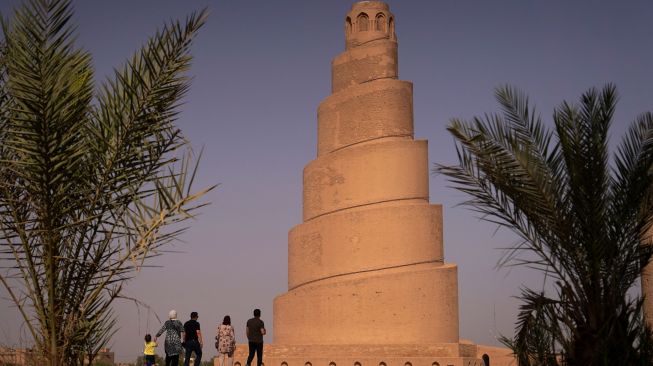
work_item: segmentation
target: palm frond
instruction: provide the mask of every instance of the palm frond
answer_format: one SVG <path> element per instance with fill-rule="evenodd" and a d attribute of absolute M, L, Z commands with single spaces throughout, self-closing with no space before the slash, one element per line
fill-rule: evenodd
<path fill-rule="evenodd" d="M 507 86 L 496 90 L 502 114 L 479 117 L 467 122 L 454 119 L 448 129 L 457 142 L 458 166 L 435 165 L 435 170 L 446 175 L 454 188 L 470 196 L 464 203 L 480 214 L 482 219 L 513 230 L 519 237 L 518 243 L 507 249 L 501 265 L 519 265 L 537 269 L 554 282 L 555 293 L 550 295 L 525 289 L 521 297 L 523 302 L 514 339 L 504 338 L 505 343 L 514 350 L 521 364 L 563 364 L 568 365 L 605 364 L 651 364 L 651 360 L 642 357 L 648 348 L 638 348 L 638 344 L 650 344 L 650 332 L 641 320 L 641 298 L 631 299 L 629 293 L 651 256 L 653 238 L 650 234 L 653 211 L 651 207 L 653 146 L 653 117 L 649 112 L 639 118 L 620 147 L 612 170 L 608 157 L 608 133 L 618 97 L 614 85 L 609 84 L 600 91 L 592 88 L 582 95 L 579 104 L 562 103 L 554 112 L 555 133 L 546 129 L 540 119 L 534 115 L 524 94 Z"/>
<path fill-rule="evenodd" d="M 30 0 L 15 12 L 11 22 L 3 21 L 4 43 L 0 45 L 0 260 L 10 265 L 1 266 L 0 280 L 21 312 L 34 338 L 38 351 L 52 365 L 75 365 L 81 361 L 80 351 L 91 355 L 109 339 L 116 324 L 110 305 L 120 296 L 123 282 L 134 276 L 147 258 L 158 255 L 157 248 L 175 241 L 187 228 L 182 224 L 204 205 L 197 200 L 214 186 L 196 193 L 192 187 L 197 168 L 191 164 L 191 155 L 182 153 L 189 145 L 175 124 L 181 102 L 189 86 L 187 72 L 191 61 L 189 50 L 193 38 L 206 20 L 206 10 L 188 16 L 185 23 L 171 22 L 159 32 L 96 92 L 94 86 L 90 55 L 74 46 L 73 11 L 69 0 Z"/>

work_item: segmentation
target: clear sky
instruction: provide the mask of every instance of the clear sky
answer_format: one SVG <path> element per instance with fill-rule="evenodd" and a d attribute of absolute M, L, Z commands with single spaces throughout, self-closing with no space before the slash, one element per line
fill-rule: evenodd
<path fill-rule="evenodd" d="M 153 312 L 125 301 L 116 304 L 120 328 L 111 344 L 119 361 L 132 361 L 141 354 L 143 334 L 156 332 L 160 325 L 153 311 L 164 321 L 169 310 L 175 308 L 184 322 L 191 311 L 197 311 L 207 339 L 213 339 L 215 324 L 230 313 L 240 342 L 244 340 L 244 325 L 254 307 L 260 307 L 269 332 L 266 341 L 272 342 L 272 299 L 287 290 L 287 230 L 301 222 L 302 167 L 316 157 L 316 107 L 330 92 L 330 60 L 344 50 L 343 22 L 352 0 L 213 0 L 174 1 L 170 0 L 75 1 L 79 45 L 92 52 L 98 80 L 102 80 L 136 51 L 167 20 L 182 17 L 207 5 L 212 13 L 192 48 L 195 59 L 190 74 L 195 78 L 178 123 L 196 148 L 205 149 L 197 188 L 220 183 L 207 197 L 212 203 L 195 222 L 173 253 L 150 262 L 161 267 L 144 269 L 128 286 L 126 294 L 151 305 Z M 395 17 L 399 48 L 400 79 L 414 81 L 415 138 L 429 140 L 429 162 L 455 163 L 454 139 L 444 130 L 452 117 L 466 118 L 499 110 L 492 94 L 495 87 L 507 83 L 526 90 L 546 121 L 550 121 L 553 107 L 565 99 L 574 101 L 588 88 L 614 81 L 621 95 L 612 131 L 612 142 L 620 141 L 626 126 L 641 112 L 653 110 L 653 29 L 650 25 L 653 3 L 649 0 L 616 1 L 429 0 L 388 0 Z M 502 248 L 514 243 L 514 236 L 479 220 L 469 209 L 455 206 L 466 197 L 449 188 L 443 177 L 431 176 L 431 202 L 444 205 L 445 260 L 459 265 L 460 336 L 478 343 L 495 344 L 498 334 L 512 335 L 519 301 L 514 298 L 522 285 L 541 287 L 541 275 L 525 269 L 496 269 Z M 0 344 L 15 346 L 25 342 L 26 333 L 9 301 L 0 300 Z M 0 10 L 6 17 L 18 0 L 0 0 Z M 208 340 L 204 358 L 216 354 Z"/>

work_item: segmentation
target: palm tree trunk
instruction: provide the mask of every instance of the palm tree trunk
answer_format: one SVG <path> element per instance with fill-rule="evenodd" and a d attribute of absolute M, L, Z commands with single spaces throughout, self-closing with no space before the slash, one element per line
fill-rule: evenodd
<path fill-rule="evenodd" d="M 651 259 L 642 270 L 641 279 L 641 292 L 644 299 L 643 308 L 643 313 L 646 324 L 651 329 L 653 329 L 653 259 Z M 643 242 L 646 243 L 650 243 L 653 238 L 653 226 L 648 232 L 644 234 Z M 651 244 L 644 244 L 647 245 Z"/>

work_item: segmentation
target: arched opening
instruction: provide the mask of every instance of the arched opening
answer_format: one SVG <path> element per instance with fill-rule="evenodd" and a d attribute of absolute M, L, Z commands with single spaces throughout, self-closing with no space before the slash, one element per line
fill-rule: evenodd
<path fill-rule="evenodd" d="M 288 366 L 288 363 L 284 361 L 281 363 L 281 366 Z"/>
<path fill-rule="evenodd" d="M 376 26 L 376 31 L 379 31 L 386 32 L 386 19 L 384 14 L 383 13 L 379 13 L 376 17 L 376 21 L 375 28 Z"/>
<path fill-rule="evenodd" d="M 362 13 L 358 15 L 357 20 L 357 25 L 358 31 L 368 31 L 369 29 L 369 18 L 367 14 L 363 13 Z"/>
<path fill-rule="evenodd" d="M 396 39 L 395 32 L 394 20 L 393 17 L 390 17 L 389 20 L 389 34 L 391 39 Z"/>
<path fill-rule="evenodd" d="M 350 17 L 348 17 L 346 18 L 345 27 L 345 33 L 347 36 L 351 34 L 352 28 L 352 22 Z"/>
<path fill-rule="evenodd" d="M 439 362 L 435 361 L 437 362 L 433 362 L 432 365 L 433 366 L 440 366 Z"/>
<path fill-rule="evenodd" d="M 484 366 L 490 366 L 490 359 L 488 355 L 487 354 L 483 354 L 482 357 L 482 361 L 483 359 Z"/>

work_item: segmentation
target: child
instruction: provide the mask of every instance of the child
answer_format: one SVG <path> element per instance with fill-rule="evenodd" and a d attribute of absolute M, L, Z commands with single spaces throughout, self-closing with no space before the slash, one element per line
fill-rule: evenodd
<path fill-rule="evenodd" d="M 153 366 L 155 362 L 155 348 L 157 345 L 157 343 L 152 341 L 152 338 L 150 334 L 146 334 L 144 340 L 145 340 L 144 349 L 144 355 L 145 361 L 147 366 Z"/>

